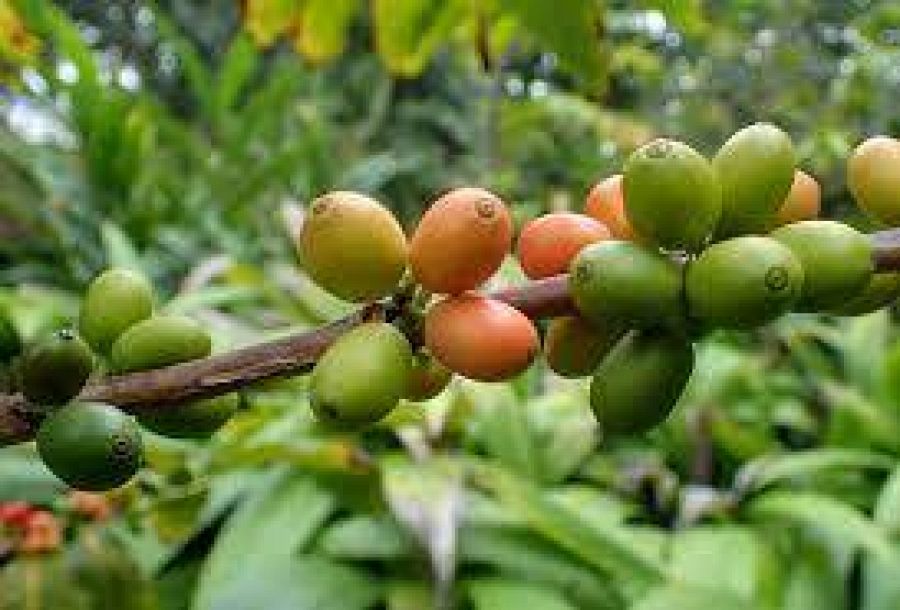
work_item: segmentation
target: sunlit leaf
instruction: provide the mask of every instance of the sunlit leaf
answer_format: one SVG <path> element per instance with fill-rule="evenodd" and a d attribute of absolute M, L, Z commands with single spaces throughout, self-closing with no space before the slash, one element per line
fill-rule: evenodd
<path fill-rule="evenodd" d="M 349 29 L 361 6 L 360 0 L 306 0 L 298 18 L 295 28 L 291 34 L 297 51 L 313 62 L 324 62 L 341 54 L 346 46 Z"/>
<path fill-rule="evenodd" d="M 334 500 L 331 494 L 321 488 L 309 476 L 290 471 L 277 471 L 269 475 L 225 525 L 203 567 L 195 597 L 195 607 L 199 610 L 211 610 L 232 604 L 242 598 L 246 605 L 254 594 L 259 596 L 284 594 L 285 600 L 297 590 L 297 586 L 289 586 L 289 575 L 298 571 L 296 555 L 310 540 L 334 508 Z M 277 607 L 261 601 L 261 596 L 255 604 L 231 607 Z M 316 565 L 322 560 L 310 560 L 309 567 Z M 281 592 L 274 582 L 287 588 Z M 337 581 L 345 576 L 340 572 Z"/>
<path fill-rule="evenodd" d="M 493 579 L 489 580 L 474 580 L 466 582 L 462 585 L 466 590 L 475 610 L 520 610 L 526 607 L 532 610 L 577 610 L 559 592 L 526 582 L 520 582 L 508 580 Z"/>
<path fill-rule="evenodd" d="M 440 46 L 447 42 L 452 31 L 466 15 L 470 4 L 465 0 L 447 0 L 437 3 L 426 0 L 372 0 L 373 22 L 377 47 L 380 55 L 389 69 L 400 76 L 409 77 L 419 74 Z"/>
<path fill-rule="evenodd" d="M 288 29 L 301 5 L 303 0 L 242 0 L 242 15 L 244 26 L 258 45 L 265 47 L 272 45 L 278 37 Z"/>
<path fill-rule="evenodd" d="M 890 470 L 894 465 L 894 459 L 887 455 L 866 451 L 837 448 L 824 448 L 801 452 L 767 455 L 745 464 L 736 476 L 736 484 L 743 489 L 757 490 L 777 483 L 812 477 L 825 471 L 840 469 L 850 469 L 883 471 Z"/>
<path fill-rule="evenodd" d="M 661 587 L 654 590 L 644 598 L 629 607 L 629 610 L 697 610 L 701 609 L 758 610 L 753 604 L 748 604 L 727 590 L 689 586 L 676 584 Z"/>

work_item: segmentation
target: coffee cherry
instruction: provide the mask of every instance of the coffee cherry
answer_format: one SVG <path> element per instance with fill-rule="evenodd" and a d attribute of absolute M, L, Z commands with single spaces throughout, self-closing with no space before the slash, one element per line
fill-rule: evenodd
<path fill-rule="evenodd" d="M 94 349 L 101 353 L 107 353 L 115 339 L 131 326 L 151 316 L 154 298 L 152 288 L 147 280 L 140 274 L 126 269 L 110 269 L 95 278 L 86 291 L 80 312 L 79 329 L 82 336 Z"/>
<path fill-rule="evenodd" d="M 510 248 L 512 239 L 512 220 L 504 203 L 494 193 L 478 188 L 458 188 L 447 193 L 434 202 L 421 219 L 411 240 L 410 259 L 413 276 L 430 293 L 457 294 L 479 287 L 498 270 Z"/>
<path fill-rule="evenodd" d="M 803 283 L 803 267 L 788 247 L 771 238 L 756 236 L 743 236 L 714 244 L 686 267 L 685 288 L 690 315 L 707 328 L 749 328 L 763 324 L 789 311 L 800 299 Z"/>
<path fill-rule="evenodd" d="M 416 401 L 430 400 L 438 395 L 445 389 L 452 379 L 453 373 L 425 350 L 421 350 L 414 355 L 408 386 L 404 396 L 407 400 Z"/>
<path fill-rule="evenodd" d="M 116 340 L 111 349 L 110 359 L 113 370 L 122 373 L 160 368 L 209 356 L 211 349 L 211 336 L 199 323 L 185 316 L 159 314 L 133 325 Z"/>
<path fill-rule="evenodd" d="M 191 401 L 182 405 L 152 409 L 139 413 L 137 417 L 140 424 L 149 430 L 162 436 L 183 439 L 207 439 L 223 426 L 239 409 L 241 401 L 239 393 L 231 393 L 217 397 Z"/>
<path fill-rule="evenodd" d="M 601 327 L 610 324 L 633 327 L 681 326 L 684 318 L 682 298 L 682 272 L 679 265 L 661 253 L 630 242 L 606 241 L 591 245 L 581 251 L 572 262 L 569 278 L 569 286 L 573 301 L 582 316 Z"/>
<path fill-rule="evenodd" d="M 51 406 L 61 406 L 77 396 L 85 385 L 92 372 L 95 358 L 86 343 L 71 330 L 65 329 L 56 332 L 35 344 L 28 349 L 19 366 L 19 375 L 22 392 L 28 401 L 34 405 Z"/>
<path fill-rule="evenodd" d="M 37 446 L 41 459 L 56 476 L 73 488 L 91 491 L 104 491 L 120 486 L 128 481 L 140 468 L 143 457 L 143 450 L 139 427 L 133 418 L 109 405 L 99 403 L 75 402 L 48 415 L 37 432 Z"/>
<path fill-rule="evenodd" d="M 321 196 L 312 202 L 297 241 L 309 274 L 313 280 L 329 292 L 342 299 L 355 302 L 371 301 L 391 294 L 396 288 L 404 273 L 407 263 L 407 242 L 402 228 L 389 210 L 370 197 L 353 192 L 337 191 Z"/>
<path fill-rule="evenodd" d="M 605 179 L 593 186 L 588 195 L 585 205 L 585 214 L 597 220 L 605 225 L 613 238 L 625 241 L 636 241 L 636 234 L 625 213 L 624 197 L 622 184 L 623 178 L 622 174 L 616 174 Z"/>
<path fill-rule="evenodd" d="M 544 355 L 550 369 L 561 376 L 569 378 L 583 377 L 591 374 L 607 354 L 624 335 L 625 329 L 613 324 L 603 326 L 592 324 L 577 316 L 566 316 L 553 319 L 549 323 L 544 341 Z"/>
<path fill-rule="evenodd" d="M 848 186 L 859 207 L 875 220 L 892 227 L 900 226 L 900 140 L 884 136 L 877 136 L 864 141 L 854 151 L 848 162 Z"/>
<path fill-rule="evenodd" d="M 713 159 L 713 165 L 717 172 L 722 191 L 722 214 L 716 234 L 720 238 L 764 232 L 770 227 L 777 212 L 787 197 L 793 183 L 796 162 L 794 148 L 790 138 L 785 132 L 770 124 L 757 123 L 740 130 L 728 139 Z"/>
<path fill-rule="evenodd" d="M 821 207 L 821 188 L 815 179 L 801 170 L 796 170 L 794 178 L 789 194 L 776 213 L 774 223 L 776 227 L 804 220 L 812 220 L 818 218 Z"/>
<path fill-rule="evenodd" d="M 428 311 L 425 321 L 425 343 L 432 354 L 447 368 L 468 378 L 481 381 L 499 381 L 508 379 L 522 372 L 530 365 L 539 348 L 538 334 L 532 322 L 523 314 L 509 305 L 474 293 L 466 293 L 440 301 Z"/>
<path fill-rule="evenodd" d="M 803 288 L 797 310 L 809 312 L 826 311 L 831 308 L 838 307 L 855 297 L 864 290 L 871 278 L 874 270 L 871 242 L 867 236 L 848 226 L 835 221 L 811 220 L 790 224 L 773 231 L 771 237 L 787 246 L 800 261 L 804 272 Z"/>
<path fill-rule="evenodd" d="M 373 322 L 360 325 L 340 337 L 325 353 L 315 366 L 310 379 L 310 404 L 316 418 L 324 423 L 340 428 L 355 429 L 377 422 L 394 409 L 408 390 L 413 357 L 412 350 L 405 336 L 393 325 L 381 322 Z"/>
<path fill-rule="evenodd" d="M 539 279 L 565 273 L 573 257 L 587 245 L 610 238 L 610 233 L 605 226 L 588 216 L 565 212 L 550 214 L 534 219 L 523 227 L 518 242 L 518 258 L 525 274 L 532 279 Z"/>
<path fill-rule="evenodd" d="M 692 346 L 680 338 L 653 331 L 633 331 L 624 337 L 598 366 L 591 383 L 591 406 L 599 423 L 602 434 L 607 437 L 637 434 L 648 431 L 666 419 L 677 403 L 691 375 L 695 363 Z"/>
<path fill-rule="evenodd" d="M 636 150 L 625 163 L 623 184 L 625 209 L 629 221 L 637 233 L 654 244 L 667 248 L 697 251 L 705 244 L 715 228 L 721 212 L 721 194 L 716 175 L 707 159 L 686 144 L 666 139 L 657 139 Z"/>

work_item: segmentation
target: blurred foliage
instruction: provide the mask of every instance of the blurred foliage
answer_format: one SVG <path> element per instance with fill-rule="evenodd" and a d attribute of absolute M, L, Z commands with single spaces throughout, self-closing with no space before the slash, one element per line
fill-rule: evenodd
<path fill-rule="evenodd" d="M 107 263 L 143 268 L 172 299 L 167 308 L 196 315 L 214 330 L 218 350 L 333 319 L 348 309 L 315 287 L 297 266 L 289 237 L 309 199 L 330 188 L 350 188 L 376 194 L 410 226 L 434 194 L 455 184 L 476 183 L 495 189 L 511 202 L 520 221 L 549 209 L 579 208 L 590 183 L 617 170 L 627 152 L 657 133 L 681 137 L 710 153 L 735 128 L 755 120 L 777 121 L 795 136 L 803 166 L 822 180 L 828 214 L 853 217 L 843 179 L 845 154 L 867 133 L 900 133 L 900 13 L 894 1 L 693 0 L 589 1 L 262 0 L 185 2 L 0 0 L 0 248 L 0 301 L 27 337 L 70 321 L 83 283 Z M 895 540 L 900 507 L 900 332 L 890 312 L 849 320 L 795 315 L 752 336 L 719 333 L 698 343 L 698 371 L 675 417 L 647 438 L 617 443 L 598 441 L 583 382 L 563 382 L 539 364 L 510 385 L 458 382 L 429 404 L 404 404 L 386 423 L 356 438 L 319 431 L 309 413 L 303 379 L 267 383 L 244 392 L 248 407 L 209 443 L 193 444 L 148 437 L 150 467 L 116 498 L 127 509 L 116 525 L 117 539 L 155 582 L 160 608 L 480 609 L 632 609 L 754 608 L 892 610 L 900 605 L 900 553 Z M 26 446 L 0 450 L 0 498 L 21 498 L 52 507 L 62 492 Z"/>

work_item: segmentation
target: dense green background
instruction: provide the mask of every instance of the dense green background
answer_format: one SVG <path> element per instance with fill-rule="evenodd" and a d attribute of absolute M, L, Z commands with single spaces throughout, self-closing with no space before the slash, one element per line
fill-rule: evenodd
<path fill-rule="evenodd" d="M 96 271 L 111 264 L 141 268 L 169 299 L 167 309 L 194 314 L 214 330 L 218 349 L 321 323 L 345 313 L 347 308 L 312 285 L 292 251 L 289 228 L 312 196 L 337 187 L 374 193 L 410 225 L 438 191 L 460 183 L 488 186 L 507 198 L 520 221 L 550 209 L 580 209 L 589 184 L 615 171 L 631 149 L 656 134 L 679 137 L 710 153 L 736 128 L 760 119 L 776 122 L 792 133 L 804 167 L 823 183 L 826 213 L 871 228 L 854 211 L 843 180 L 846 154 L 867 134 L 900 134 L 900 5 L 888 0 L 645 0 L 640 2 L 577 0 L 213 0 L 190 2 L 0 0 L 0 299 L 27 335 L 38 334 L 72 319 L 80 290 Z M 150 469 L 117 498 L 124 512 L 106 531 L 110 545 L 133 557 L 156 592 L 131 598 L 136 608 L 404 610 L 456 607 L 493 610 L 750 608 L 891 610 L 900 606 L 900 469 L 900 333 L 891 311 L 854 319 L 793 316 L 751 335 L 718 334 L 698 344 L 698 371 L 676 414 L 662 429 L 632 442 L 598 443 L 583 384 L 552 378 L 540 363 L 509 385 L 460 382 L 429 404 L 405 405 L 390 422 L 355 438 L 324 434 L 310 421 L 302 378 L 248 390 L 248 409 L 210 442 L 193 446 L 148 436 Z M 0 450 L 0 499 L 25 497 L 52 505 L 60 489 L 25 446 Z M 99 587 L 121 610 L 137 576 L 128 572 Z M 513 263 L 502 281 L 521 279 Z M 22 581 L 6 568 L 5 583 Z M 59 588 L 75 585 L 53 575 Z"/>

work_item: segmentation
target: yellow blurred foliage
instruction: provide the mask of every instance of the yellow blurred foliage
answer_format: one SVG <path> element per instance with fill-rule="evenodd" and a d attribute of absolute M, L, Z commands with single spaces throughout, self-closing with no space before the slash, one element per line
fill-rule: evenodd
<path fill-rule="evenodd" d="M 38 53 L 41 47 L 40 40 L 29 31 L 9 0 L 0 0 L 0 60 L 4 60 L 18 64 L 30 63 Z"/>

